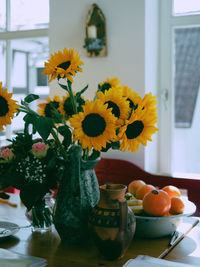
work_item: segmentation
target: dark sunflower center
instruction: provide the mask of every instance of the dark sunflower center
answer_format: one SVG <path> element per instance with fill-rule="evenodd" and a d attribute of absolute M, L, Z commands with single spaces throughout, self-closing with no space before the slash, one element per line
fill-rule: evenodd
<path fill-rule="evenodd" d="M 104 83 L 102 86 L 101 90 L 104 94 L 105 91 L 110 89 L 111 88 L 111 84 L 107 83 Z"/>
<path fill-rule="evenodd" d="M 112 113 L 115 117 L 119 118 L 120 116 L 120 110 L 118 106 L 117 107 L 117 103 L 116 105 L 115 103 L 111 101 L 107 101 L 107 102 L 104 103 L 107 104 L 108 104 L 108 108 L 112 108 Z"/>
<path fill-rule="evenodd" d="M 105 119 L 98 114 L 94 113 L 91 113 L 86 116 L 82 123 L 82 127 L 83 131 L 87 136 L 92 137 L 96 137 L 101 135 L 104 131 L 106 127 L 106 124 Z"/>
<path fill-rule="evenodd" d="M 70 61 L 65 61 L 67 62 L 64 62 L 58 65 L 57 67 L 61 68 L 65 70 L 67 70 L 69 67 L 71 63 Z"/>
<path fill-rule="evenodd" d="M 0 96 L 0 116 L 4 116 L 8 113 L 9 109 L 8 103 L 6 99 L 4 97 Z"/>
<path fill-rule="evenodd" d="M 132 100 L 128 98 L 127 101 L 129 101 L 129 107 L 134 110 L 136 110 L 138 106 L 139 105 L 135 105 Z"/>
<path fill-rule="evenodd" d="M 64 110 L 67 115 L 72 116 L 74 114 L 73 107 L 71 101 L 70 97 L 69 99 L 68 97 L 65 101 L 63 106 Z"/>
<path fill-rule="evenodd" d="M 139 136 L 142 132 L 144 128 L 144 125 L 142 121 L 137 121 L 139 120 L 135 121 L 131 124 L 128 125 L 126 131 L 126 135 L 128 139 L 133 139 Z"/>
<path fill-rule="evenodd" d="M 46 117 L 52 117 L 52 110 L 53 110 L 55 109 L 53 108 L 58 109 L 59 105 L 59 102 L 55 101 L 53 101 L 51 102 L 46 104 L 45 111 L 44 112 Z"/>

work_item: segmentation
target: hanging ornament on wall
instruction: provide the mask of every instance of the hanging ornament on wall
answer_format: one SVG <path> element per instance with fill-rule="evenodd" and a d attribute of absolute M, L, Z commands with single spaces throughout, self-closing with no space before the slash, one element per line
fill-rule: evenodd
<path fill-rule="evenodd" d="M 87 51 L 87 55 L 90 57 L 102 57 L 107 55 L 106 31 L 106 25 L 105 18 L 100 8 L 95 4 L 94 3 L 89 11 L 88 16 L 86 22 L 86 35 L 84 47 Z"/>

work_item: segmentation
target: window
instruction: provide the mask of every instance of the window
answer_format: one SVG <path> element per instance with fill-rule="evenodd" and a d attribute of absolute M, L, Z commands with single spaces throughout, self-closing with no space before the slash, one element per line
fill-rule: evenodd
<path fill-rule="evenodd" d="M 42 77 L 41 72 L 45 62 L 49 57 L 48 33 L 49 13 L 49 0 L 6 0 L 0 0 L 0 50 L 0 79 L 3 83 L 3 87 L 6 87 L 14 93 L 14 99 L 20 102 L 28 93 L 40 94 L 40 98 L 46 98 L 49 94 L 49 88 L 47 82 L 46 76 Z M 0 145 L 6 145 L 6 138 L 11 138 L 16 133 L 23 129 L 24 124 L 23 119 L 23 114 L 21 114 L 12 120 L 12 124 L 6 127 L 6 130 L 0 133 Z M 37 109 L 37 103 L 33 103 L 32 109 Z"/>
<path fill-rule="evenodd" d="M 175 53 L 174 57 L 175 69 L 175 104 L 175 127 L 178 128 L 188 127 L 192 127 L 193 118 L 195 114 L 194 113 L 196 106 L 200 82 L 200 27 L 186 27 L 174 29 L 174 40 Z"/>
<path fill-rule="evenodd" d="M 177 16 L 178 15 L 189 15 L 197 13 L 200 13 L 200 1 L 198 0 L 174 0 L 173 3 L 173 15 Z"/>
<path fill-rule="evenodd" d="M 199 115 L 200 109 L 200 95 L 199 91 L 200 85 L 200 1 L 174 0 L 169 1 L 161 1 L 161 26 L 160 30 L 161 42 L 160 79 L 160 86 L 162 91 L 167 91 L 167 96 L 161 104 L 160 131 L 161 144 L 160 149 L 160 154 L 161 172 L 169 173 L 175 176 L 186 177 L 200 177 L 200 168 L 199 159 L 200 143 L 199 139 L 200 131 Z"/>
<path fill-rule="evenodd" d="M 6 0 L 0 0 L 0 8 L 1 6 L 0 11 L 0 31 L 4 31 L 6 28 Z"/>

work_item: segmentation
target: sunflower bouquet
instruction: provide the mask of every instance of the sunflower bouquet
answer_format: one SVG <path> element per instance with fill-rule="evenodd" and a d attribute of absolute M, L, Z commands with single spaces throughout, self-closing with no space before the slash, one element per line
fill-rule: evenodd
<path fill-rule="evenodd" d="M 85 100 L 83 96 L 84 92 L 88 89 L 88 86 L 77 92 L 72 90 L 74 78 L 78 72 L 82 72 L 82 67 L 83 63 L 78 52 L 73 49 L 64 48 L 63 51 L 59 51 L 51 55 L 49 60 L 45 64 L 43 75 L 48 75 L 49 82 L 56 79 L 60 87 L 65 91 L 65 95 L 61 98 L 60 96 L 49 97 L 45 103 L 39 103 L 37 113 L 30 108 L 30 103 L 37 100 L 39 96 L 32 94 L 25 97 L 20 104 L 12 99 L 12 94 L 2 87 L 0 82 L 0 131 L 5 125 L 10 124 L 15 112 L 16 113 L 24 112 L 24 132 L 17 135 L 11 142 L 10 146 L 2 149 L 0 156 L 0 188 L 11 185 L 17 187 L 22 191 L 21 196 L 30 209 L 37 197 L 32 197 L 32 202 L 29 201 L 30 197 L 28 188 L 37 188 L 33 195 L 37 195 L 36 191 L 42 195 L 50 188 L 55 188 L 62 175 L 64 163 L 69 160 L 68 153 L 72 145 L 76 144 L 82 147 L 82 158 L 86 160 L 95 159 L 99 157 L 101 152 L 105 152 L 111 149 L 117 149 L 123 151 L 129 150 L 135 153 L 139 148 L 140 144 L 147 146 L 147 141 L 151 141 L 151 136 L 158 130 L 155 126 L 157 121 L 156 104 L 156 98 L 151 93 L 147 94 L 142 98 L 128 87 L 120 83 L 118 78 L 109 78 L 98 85 L 93 101 Z M 30 171 L 30 169 L 38 170 L 37 163 L 44 176 Z M 33 149 L 42 146 L 44 151 L 40 151 L 39 154 Z M 40 134 L 41 140 L 35 139 L 33 137 L 35 133 Z M 17 178 L 12 180 L 12 173 L 15 173 Z M 9 148 L 8 157 L 3 156 Z M 30 124 L 32 131 L 30 132 Z"/>

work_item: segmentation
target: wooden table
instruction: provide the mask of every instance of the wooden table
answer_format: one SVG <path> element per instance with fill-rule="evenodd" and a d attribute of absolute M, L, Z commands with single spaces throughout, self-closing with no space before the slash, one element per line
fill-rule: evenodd
<path fill-rule="evenodd" d="M 158 239 L 133 239 L 132 243 L 122 259 L 114 261 L 108 261 L 103 258 L 95 246 L 93 245 L 86 247 L 85 244 L 78 247 L 76 246 L 71 246 L 61 243 L 58 235 L 55 229 L 53 228 L 52 232 L 46 232 L 45 234 L 35 233 L 37 232 L 32 233 L 30 228 L 21 229 L 13 236 L 11 236 L 6 239 L 0 239 L 0 248 L 4 248 L 16 252 L 23 254 L 46 258 L 49 267 L 83 266 L 87 267 L 104 266 L 114 267 L 121 266 L 128 260 L 135 257 L 140 254 L 144 254 L 150 256 L 157 257 L 167 248 L 170 238 L 171 237 L 166 237 Z M 175 261 L 189 263 L 200 266 L 200 227 L 198 224 L 164 259 Z M 15 223 L 21 226 L 29 224 L 25 216 L 25 207 L 20 204 L 19 195 L 11 195 L 10 201 L 18 204 L 17 209 L 6 205 L 0 204 L 0 221 L 7 221 Z M 189 221 L 186 217 L 183 222 L 183 224 L 187 225 Z"/>

